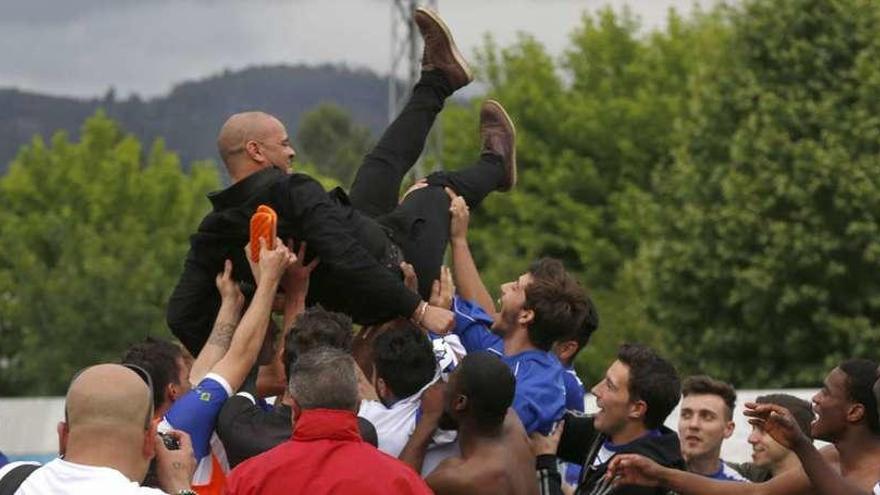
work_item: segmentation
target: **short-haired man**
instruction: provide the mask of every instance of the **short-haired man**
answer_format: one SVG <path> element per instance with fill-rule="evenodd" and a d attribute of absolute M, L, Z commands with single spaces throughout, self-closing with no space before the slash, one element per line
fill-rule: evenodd
<path fill-rule="evenodd" d="M 732 465 L 739 473 L 752 482 L 763 482 L 788 471 L 797 469 L 801 467 L 798 457 L 793 451 L 779 443 L 760 425 L 751 425 L 752 429 L 748 438 L 748 442 L 752 447 L 752 462 Z M 807 401 L 788 394 L 773 394 L 763 395 L 756 398 L 755 403 L 761 405 L 774 405 L 785 409 L 790 415 L 798 429 L 812 442 L 810 426 L 815 417 L 813 413 L 811 404 Z"/>
<path fill-rule="evenodd" d="M 255 376 L 252 372 L 240 391 L 226 401 L 217 420 L 217 433 L 223 444 L 229 464 L 233 468 L 245 460 L 269 450 L 290 438 L 291 407 L 293 400 L 286 387 L 284 393 L 275 403 L 274 407 L 265 408 L 259 401 L 256 392 Z M 318 305 L 307 310 L 296 319 L 285 345 L 284 358 L 285 373 L 289 382 L 291 366 L 298 356 L 318 347 L 332 347 L 348 353 L 351 349 L 353 330 L 350 318 L 344 315 L 327 311 Z M 375 430 L 367 420 L 359 418 L 359 430 L 365 440 L 373 444 L 377 443 Z"/>
<path fill-rule="evenodd" d="M 424 454 L 431 434 L 438 428 L 457 429 L 459 434 L 460 456 L 451 457 L 441 462 L 433 472 L 426 477 L 426 482 L 437 495 L 488 493 L 503 495 L 536 494 L 537 490 L 533 470 L 535 460 L 520 421 L 510 407 L 514 396 L 515 380 L 510 370 L 495 354 L 485 352 L 467 354 L 451 375 L 441 402 L 425 398 L 424 413 L 403 456 L 417 468 Z"/>
<path fill-rule="evenodd" d="M 293 404 L 293 435 L 288 441 L 239 465 L 230 474 L 226 490 L 229 495 L 261 493 L 306 493 L 313 495 L 337 493 L 380 494 L 429 494 L 430 490 L 421 478 L 410 468 L 398 460 L 363 442 L 359 434 L 355 412 L 359 406 L 358 387 L 354 358 L 341 350 L 323 347 L 298 356 L 291 369 L 289 386 Z"/>
<path fill-rule="evenodd" d="M 23 495 L 46 495 L 92 493 L 135 494 L 190 493 L 190 481 L 195 465 L 188 434 L 177 431 L 169 432 L 180 444 L 180 450 L 167 450 L 158 435 L 153 417 L 152 392 L 138 372 L 117 364 L 100 364 L 85 369 L 72 380 L 65 402 L 65 420 L 58 425 L 60 457 L 33 471 L 24 481 L 15 493 Z M 160 485 L 164 491 L 139 486 L 154 455 L 157 457 L 157 472 Z M 0 473 L 0 487 L 3 478 L 6 473 Z"/>
<path fill-rule="evenodd" d="M 705 375 L 698 375 L 685 378 L 682 389 L 682 397 L 678 425 L 678 432 L 683 455 L 689 471 L 715 479 L 729 481 L 748 481 L 743 476 L 721 459 L 720 454 L 723 441 L 729 438 L 733 434 L 735 426 L 733 417 L 736 401 L 736 392 L 732 385 Z"/>
<path fill-rule="evenodd" d="M 362 400 L 358 415 L 374 425 L 378 436 L 378 448 L 392 456 L 400 456 L 423 413 L 421 405 L 423 395 L 430 386 L 441 379 L 432 344 L 422 331 L 406 320 L 398 319 L 379 329 L 380 333 L 372 343 L 372 382 L 378 400 Z M 458 451 L 453 444 L 456 437 L 455 433 L 441 431 L 432 436 L 432 441 L 427 457 L 420 470 L 424 474 L 430 473 L 440 461 Z"/>
<path fill-rule="evenodd" d="M 804 441 L 786 445 L 797 453 L 804 470 L 790 470 L 762 483 L 732 483 L 713 480 L 690 473 L 669 470 L 641 456 L 621 456 L 612 462 L 611 475 L 620 483 L 667 487 L 682 495 L 696 495 L 710 493 L 717 495 L 785 495 L 799 493 L 846 494 L 870 492 L 880 477 L 876 468 L 880 463 L 880 422 L 876 398 L 872 390 L 878 376 L 878 364 L 872 360 L 852 359 L 842 363 L 827 375 L 820 390 L 812 399 L 816 418 L 810 426 L 814 438 L 832 443 L 820 452 Z M 775 430 L 776 420 L 787 415 L 786 409 L 773 405 L 747 404 L 745 413 L 765 429 Z M 796 431 L 793 421 L 789 421 L 787 431 Z M 842 477 L 837 474 L 832 466 L 839 468 Z"/>
<path fill-rule="evenodd" d="M 248 112 L 231 116 L 219 131 L 218 150 L 234 184 L 209 196 L 214 210 L 206 216 L 193 237 L 181 277 L 169 301 L 167 319 L 172 332 L 194 353 L 202 346 L 219 303 L 210 281 L 226 257 L 233 256 L 237 280 L 251 281 L 240 249 L 248 240 L 248 220 L 259 204 L 265 204 L 277 211 L 279 236 L 308 242 L 310 255 L 322 259 L 312 278 L 309 301 L 351 316 L 358 324 L 375 324 L 399 317 L 411 318 L 429 330 L 445 334 L 453 325 L 452 312 L 427 304 L 433 280 L 437 279 L 448 239 L 448 199 L 442 187 L 450 187 L 468 198 L 474 206 L 492 191 L 509 189 L 515 184 L 514 123 L 497 102 L 487 102 L 481 115 L 480 133 L 484 150 L 475 166 L 460 170 L 435 172 L 427 178 L 428 186 L 411 193 L 398 205 L 400 184 L 421 153 L 428 134 L 447 97 L 473 79 L 470 71 L 439 15 L 419 7 L 413 16 L 425 42 L 420 81 L 415 85 L 410 100 L 363 162 L 347 195 L 340 187 L 327 194 L 317 180 L 290 170 L 295 153 L 283 123 L 263 112 Z M 399 267 L 402 260 L 411 263 L 420 280 L 418 295 L 404 287 Z"/>
<path fill-rule="evenodd" d="M 161 419 L 158 430 L 178 429 L 186 432 L 192 437 L 193 448 L 198 464 L 193 480 L 201 495 L 214 495 L 222 492 L 228 465 L 224 465 L 225 454 L 211 455 L 222 451 L 222 445 L 214 434 L 217 417 L 224 403 L 243 382 L 263 351 L 264 359 L 270 359 L 275 355 L 271 348 L 272 336 L 266 332 L 275 325 L 270 325 L 270 314 L 280 280 L 297 259 L 280 240 L 276 240 L 275 247 L 270 249 L 262 245 L 258 270 L 258 284 L 250 305 L 236 325 L 224 323 L 224 319 L 235 314 L 234 307 L 228 308 L 225 296 L 211 336 L 193 365 L 194 375 L 190 373 L 181 356 L 170 361 L 172 344 L 155 340 L 133 346 L 125 355 L 122 362 L 140 366 L 153 375 L 161 377 L 168 383 L 155 382 L 154 387 L 159 395 L 155 415 Z M 231 279 L 232 265 L 227 261 L 225 271 L 214 280 L 221 293 L 227 285 L 234 285 Z M 197 382 L 196 388 L 191 388 L 190 379 Z M 204 370 L 205 375 L 200 377 L 196 370 Z M 167 350 L 157 352 L 160 347 Z M 230 289 L 229 294 L 237 292 Z"/>
<path fill-rule="evenodd" d="M 556 467 L 556 456 L 565 461 L 581 464 L 582 471 L 576 493 L 591 493 L 606 482 L 604 475 L 610 462 L 618 455 L 626 453 L 640 453 L 671 469 L 684 469 L 678 436 L 662 424 L 679 401 L 681 384 L 675 368 L 650 348 L 636 344 L 625 344 L 619 349 L 617 358 L 607 370 L 604 377 L 592 390 L 597 402 L 598 412 L 594 417 L 567 416 L 557 449 L 551 441 L 539 455 L 537 462 L 541 494 L 561 494 L 560 477 Z M 623 486 L 614 491 L 615 495 L 665 494 L 666 491 L 635 486 Z"/>

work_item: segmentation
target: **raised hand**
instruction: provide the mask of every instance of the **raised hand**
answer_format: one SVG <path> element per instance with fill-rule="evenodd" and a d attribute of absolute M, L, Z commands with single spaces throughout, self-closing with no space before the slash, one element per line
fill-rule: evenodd
<path fill-rule="evenodd" d="M 244 304 L 244 297 L 237 282 L 232 277 L 232 261 L 227 259 L 224 265 L 224 271 L 216 276 L 215 280 L 215 284 L 221 296 L 222 300 L 234 303 L 240 306 Z"/>
<path fill-rule="evenodd" d="M 440 335 L 445 335 L 453 329 L 455 323 L 454 318 L 454 313 L 447 309 L 434 306 L 428 305 L 418 323 L 426 329 Z"/>
<path fill-rule="evenodd" d="M 640 455 L 634 454 L 621 454 L 613 457 L 610 462 L 605 476 L 613 481 L 614 486 L 625 485 L 658 486 L 660 482 L 662 467 L 649 459 Z"/>
<path fill-rule="evenodd" d="M 430 304 L 437 307 L 447 309 L 451 309 L 455 288 L 451 270 L 444 265 L 441 269 L 440 279 L 434 281 L 432 287 L 432 292 L 429 301 Z"/>
<path fill-rule="evenodd" d="M 297 258 L 281 241 L 280 239 L 276 239 L 274 248 L 268 248 L 264 240 L 261 238 L 260 260 L 258 264 L 260 273 L 259 277 L 260 283 L 267 282 L 265 283 L 277 284 L 289 266 L 295 263 Z"/>
<path fill-rule="evenodd" d="M 801 430 L 788 409 L 775 404 L 768 404 L 746 403 L 744 413 L 749 419 L 749 423 L 760 428 L 767 433 L 780 444 L 789 449 L 794 449 L 796 446 L 811 442 Z"/>
<path fill-rule="evenodd" d="M 311 273 L 320 262 L 319 258 L 315 257 L 310 263 L 304 265 L 304 261 L 307 247 L 307 243 L 303 240 L 295 256 L 295 262 L 289 266 L 282 277 L 281 284 L 287 294 L 293 293 L 294 291 L 307 292 Z M 289 250 L 293 252 L 293 240 L 290 239 L 287 245 Z"/>
<path fill-rule="evenodd" d="M 450 239 L 455 240 L 465 239 L 467 235 L 469 220 L 469 208 L 463 197 L 458 195 L 448 187 L 444 189 L 450 198 Z"/>

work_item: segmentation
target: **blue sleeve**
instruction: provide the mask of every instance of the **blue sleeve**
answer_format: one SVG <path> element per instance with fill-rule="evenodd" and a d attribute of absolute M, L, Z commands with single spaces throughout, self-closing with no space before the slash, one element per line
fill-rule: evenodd
<path fill-rule="evenodd" d="M 557 370 L 543 368 L 532 363 L 519 363 L 518 369 L 515 369 L 516 387 L 512 406 L 517 413 L 527 433 L 538 432 L 545 435 L 549 434 L 555 422 L 561 419 L 565 410 L 565 395 L 561 373 Z"/>
<path fill-rule="evenodd" d="M 229 396 L 229 386 L 221 382 L 222 378 L 217 375 L 209 374 L 194 388 L 174 403 L 165 415 L 165 420 L 172 428 L 184 431 L 190 435 L 196 459 L 200 459 L 210 454 L 210 442 L 220 410 Z"/>
<path fill-rule="evenodd" d="M 584 412 L 584 398 L 586 393 L 582 383 L 573 370 L 566 370 L 563 374 L 563 378 L 566 394 L 566 402 L 565 406 L 566 410 Z"/>
<path fill-rule="evenodd" d="M 453 309 L 455 316 L 455 327 L 453 331 L 459 338 L 463 346 L 469 353 L 484 350 L 492 350 L 499 354 L 503 354 L 503 345 L 500 337 L 491 332 L 491 327 L 494 321 L 476 302 L 467 301 L 455 295 L 453 302 Z"/>

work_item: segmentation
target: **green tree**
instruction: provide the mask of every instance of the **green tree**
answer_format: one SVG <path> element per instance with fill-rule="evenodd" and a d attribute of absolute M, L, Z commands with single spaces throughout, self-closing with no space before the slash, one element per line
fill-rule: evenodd
<path fill-rule="evenodd" d="M 501 101 L 515 120 L 518 132 L 519 185 L 513 193 L 492 195 L 474 217 L 471 237 L 476 259 L 490 288 L 514 277 L 540 256 L 560 257 L 569 269 L 581 274 L 597 300 L 602 323 L 593 343 L 579 358 L 579 369 L 590 380 L 596 379 L 613 357 L 619 342 L 630 340 L 659 343 L 654 325 L 647 318 L 640 297 L 640 272 L 629 266 L 637 253 L 652 205 L 654 171 L 670 167 L 677 139 L 676 122 L 687 106 L 691 75 L 717 56 L 728 29 L 717 12 L 698 12 L 686 20 L 671 12 L 666 29 L 641 36 L 638 21 L 630 12 L 605 9 L 595 15 L 585 14 L 581 26 L 572 33 L 571 46 L 560 60 L 553 59 L 536 40 L 524 35 L 514 45 L 500 49 L 490 38 L 478 55 L 481 75 L 490 85 L 489 96 Z M 458 164 L 473 162 L 477 152 L 477 101 L 469 108 L 446 108 L 444 118 L 445 163 Z"/>
<path fill-rule="evenodd" d="M 644 265 L 650 268 L 647 285 L 649 309 L 686 370 L 701 370 L 744 386 L 814 386 L 826 371 L 848 356 L 875 356 L 880 339 L 880 245 L 877 234 L 880 203 L 880 7 L 868 0 L 750 0 L 728 14 L 732 30 L 723 59 L 695 75 L 688 115 L 680 120 L 682 141 L 670 171 L 656 177 L 659 205 L 649 240 L 640 247 Z"/>
<path fill-rule="evenodd" d="M 344 184 L 351 184 L 364 156 L 374 146 L 369 128 L 356 124 L 347 111 L 334 103 L 324 103 L 303 115 L 296 137 L 304 161 L 314 163 L 318 171 L 325 176 L 332 177 Z"/>
<path fill-rule="evenodd" d="M 125 134 L 101 112 L 84 123 L 80 142 L 71 142 L 63 132 L 55 135 L 48 146 L 39 136 L 21 150 L 0 183 L 0 307 L 0 396 L 62 394 L 74 371 L 95 362 L 116 360 L 127 346 L 149 334 L 168 336 L 164 320 L 166 301 L 181 268 L 189 236 L 209 206 L 204 195 L 219 185 L 216 169 L 206 164 L 194 166 L 188 175 L 182 172 L 177 157 L 157 141 L 143 159 L 142 147 L 134 137 Z"/>

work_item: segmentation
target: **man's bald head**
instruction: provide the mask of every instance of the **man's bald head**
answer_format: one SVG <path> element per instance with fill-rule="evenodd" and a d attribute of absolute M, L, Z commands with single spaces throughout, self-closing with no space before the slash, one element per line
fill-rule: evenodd
<path fill-rule="evenodd" d="M 217 142 L 220 155 L 227 167 L 233 167 L 238 155 L 246 155 L 248 141 L 262 142 L 269 139 L 279 132 L 285 133 L 283 124 L 276 118 L 266 113 L 257 111 L 249 111 L 235 114 L 228 118 L 221 128 Z"/>
<path fill-rule="evenodd" d="M 115 364 L 100 364 L 86 369 L 75 378 L 69 387 L 66 399 L 65 410 L 67 427 L 72 431 L 83 429 L 106 430 L 111 431 L 124 428 L 134 428 L 147 429 L 152 415 L 152 404 L 149 387 L 137 373 L 123 366 Z"/>

